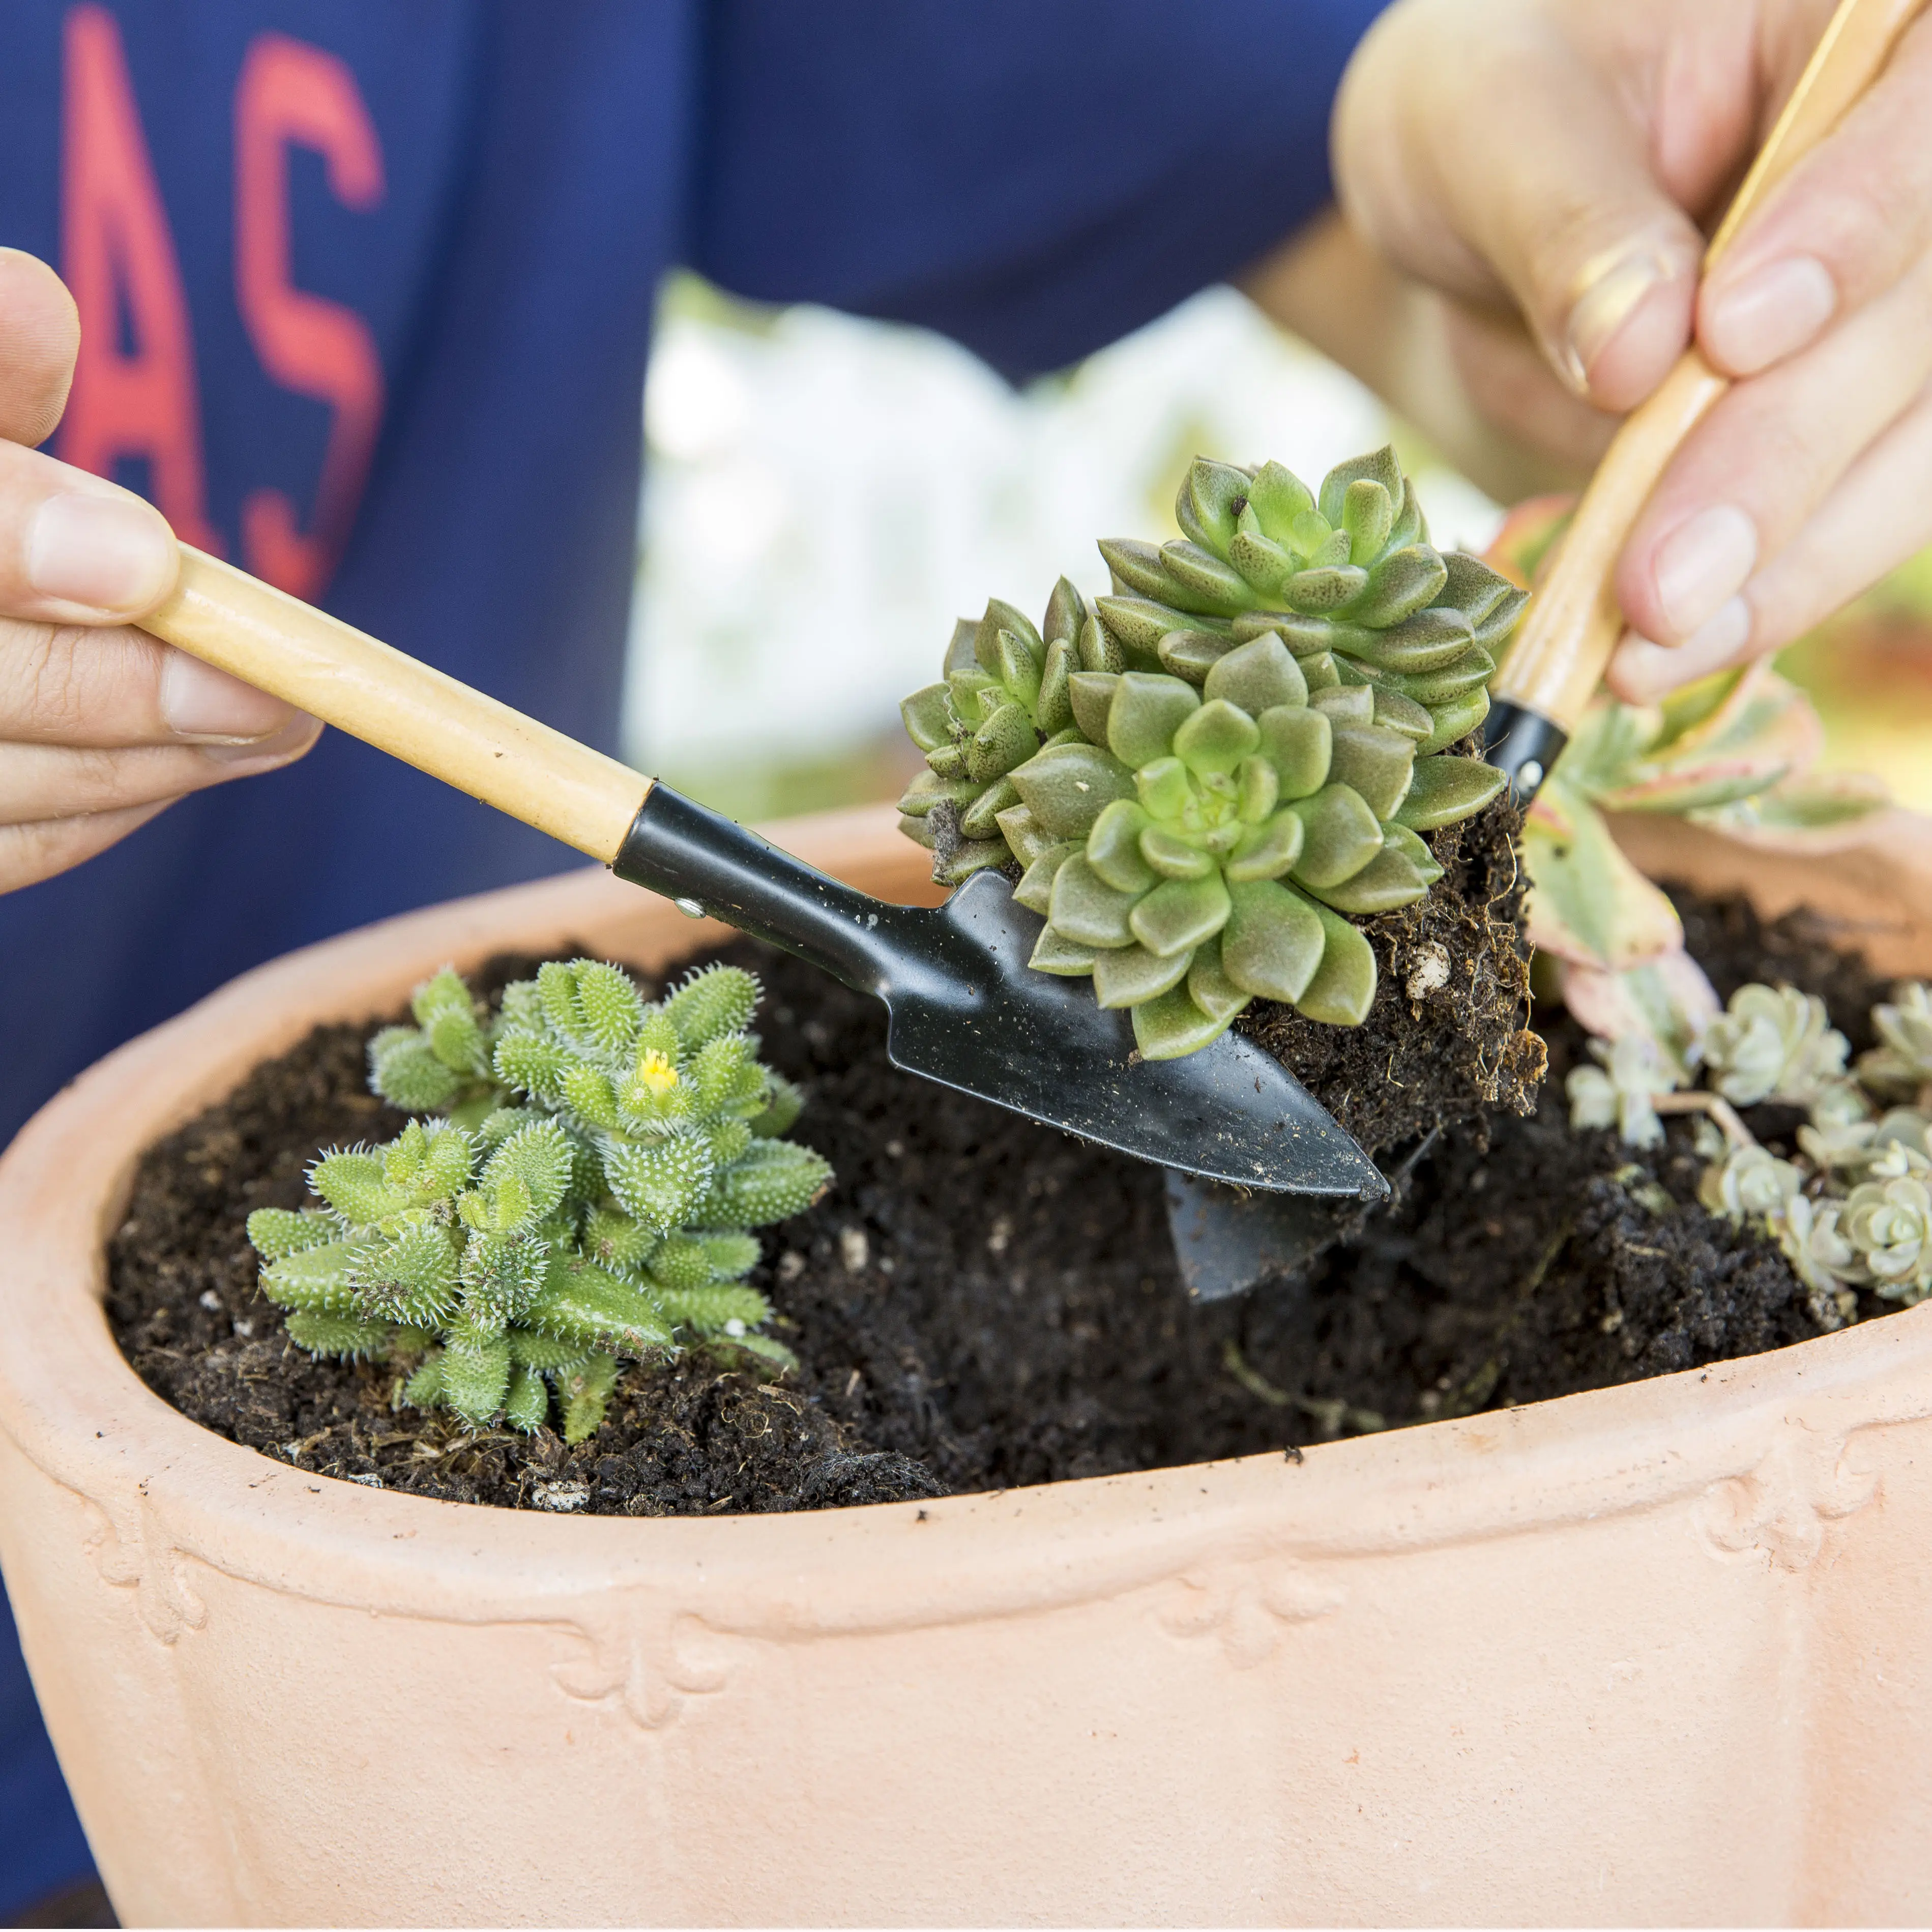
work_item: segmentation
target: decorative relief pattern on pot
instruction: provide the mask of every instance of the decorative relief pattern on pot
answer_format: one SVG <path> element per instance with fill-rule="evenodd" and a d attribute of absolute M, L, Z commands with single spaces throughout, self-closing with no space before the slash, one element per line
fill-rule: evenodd
<path fill-rule="evenodd" d="M 81 1503 L 94 1526 L 84 1542 L 104 1581 L 117 1588 L 134 1588 L 142 1619 L 152 1635 L 164 1645 L 172 1646 L 184 1629 L 200 1629 L 207 1618 L 206 1605 L 187 1582 L 188 1556 L 160 1525 L 158 1514 L 141 1490 L 131 1506 L 121 1512 L 124 1520 L 117 1522 L 115 1513 L 94 1498 L 63 1484 Z"/>
<path fill-rule="evenodd" d="M 1879 1491 L 1878 1474 L 1847 1467 L 1848 1442 L 1844 1436 L 1820 1434 L 1795 1424 L 1785 1427 L 1750 1473 L 1715 1482 L 1706 1491 L 1696 1511 L 1699 1528 L 1714 1551 L 1726 1554 L 1766 1553 L 1772 1565 L 1790 1572 L 1808 1568 L 1822 1547 L 1827 1522 L 1846 1517 L 1869 1503 Z"/>
<path fill-rule="evenodd" d="M 1190 1570 L 1172 1580 L 1158 1614 L 1162 1628 L 1183 1640 L 1216 1635 L 1228 1660 L 1238 1670 L 1252 1669 L 1274 1654 L 1286 1624 L 1314 1620 L 1341 1607 L 1346 1592 L 1300 1564 L 1286 1558 Z"/>
<path fill-rule="evenodd" d="M 608 1613 L 588 1612 L 563 1627 L 587 1646 L 590 1654 L 554 1666 L 553 1677 L 567 1696 L 586 1702 L 619 1706 L 639 1728 L 655 1731 L 677 1715 L 687 1698 L 715 1694 L 725 1688 L 729 1673 L 722 1637 L 696 1616 L 657 1602 L 614 1606 Z"/>

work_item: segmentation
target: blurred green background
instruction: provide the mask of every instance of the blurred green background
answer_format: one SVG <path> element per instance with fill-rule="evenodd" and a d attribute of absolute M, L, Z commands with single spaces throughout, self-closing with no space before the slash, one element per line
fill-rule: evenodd
<path fill-rule="evenodd" d="M 1334 462 L 1392 440 L 1416 482 L 1438 544 L 1481 549 L 1500 524 L 1502 509 L 1451 470 L 1353 379 L 1276 327 L 1233 290 L 1214 289 L 1064 374 L 1016 392 L 966 352 L 938 336 L 805 307 L 772 310 L 736 303 L 693 277 L 678 276 L 664 290 L 644 409 L 648 452 L 625 726 L 628 760 L 735 817 L 753 820 L 896 794 L 918 763 L 897 723 L 898 699 L 934 678 L 954 622 L 998 594 L 1037 615 L 1063 572 L 1089 592 L 1108 587 L 1096 538 L 1172 536 L 1172 502 L 1186 465 L 1198 453 L 1245 462 L 1274 456 L 1312 482 Z M 1932 805 L 1932 551 L 1784 655 L 1784 668 L 1812 691 L 1828 725 L 1827 766 L 1876 772 L 1906 803 Z"/>

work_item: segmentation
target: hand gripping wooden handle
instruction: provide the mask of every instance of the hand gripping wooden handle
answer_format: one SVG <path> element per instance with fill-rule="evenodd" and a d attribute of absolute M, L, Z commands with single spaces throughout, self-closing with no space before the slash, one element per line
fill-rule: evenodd
<path fill-rule="evenodd" d="M 1519 790 L 1532 794 L 1596 689 L 1624 627 L 1610 580 L 1629 532 L 1676 449 L 1730 386 L 1694 347 L 1687 352 L 1659 388 L 1624 421 L 1580 501 L 1575 515 L 1492 685 L 1492 714 L 1484 730 L 1490 758 L 1519 779 Z M 1825 136 L 1881 71 L 1895 44 L 1926 0 L 1841 0 L 1802 77 L 1706 252 L 1706 273 L 1778 182 Z"/>
<path fill-rule="evenodd" d="M 183 545 L 182 572 L 170 598 L 142 622 L 142 628 L 608 864 L 615 858 L 652 782 L 650 778 L 219 560 Z"/>

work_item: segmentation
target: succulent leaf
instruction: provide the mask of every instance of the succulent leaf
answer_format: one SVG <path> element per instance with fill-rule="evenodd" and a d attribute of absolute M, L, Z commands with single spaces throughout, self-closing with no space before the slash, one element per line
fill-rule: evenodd
<path fill-rule="evenodd" d="M 1181 537 L 1162 544 L 1107 538 L 1100 546 L 1114 587 L 1091 607 L 1063 579 L 1038 628 L 996 599 L 976 625 L 957 627 L 938 683 L 905 700 L 906 727 L 928 766 L 901 800 L 903 829 L 934 853 L 934 877 L 950 882 L 986 863 L 1016 865 L 1016 900 L 1046 921 L 1030 963 L 1040 971 L 1092 978 L 1103 1004 L 1131 1007 L 1142 1052 L 1162 1057 L 1206 1045 L 1256 996 L 1286 1000 L 1326 1022 L 1358 1024 L 1375 996 L 1375 952 L 1347 920 L 1412 903 L 1442 872 L 1420 836 L 1481 811 L 1500 790 L 1501 776 L 1468 759 L 1436 756 L 1482 721 L 1493 655 L 1520 614 L 1523 593 L 1478 559 L 1436 551 L 1393 452 L 1383 448 L 1336 467 L 1314 493 L 1277 463 L 1250 470 L 1202 458 L 1190 466 L 1175 504 Z"/>

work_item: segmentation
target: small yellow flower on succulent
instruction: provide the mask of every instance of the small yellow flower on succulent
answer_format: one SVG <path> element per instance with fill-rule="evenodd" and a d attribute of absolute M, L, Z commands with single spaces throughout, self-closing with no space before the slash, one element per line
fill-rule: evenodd
<path fill-rule="evenodd" d="M 650 1048 L 640 1055 L 636 1067 L 636 1082 L 658 1099 L 676 1088 L 680 1076 L 669 1056 L 662 1051 Z"/>

